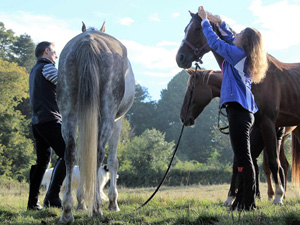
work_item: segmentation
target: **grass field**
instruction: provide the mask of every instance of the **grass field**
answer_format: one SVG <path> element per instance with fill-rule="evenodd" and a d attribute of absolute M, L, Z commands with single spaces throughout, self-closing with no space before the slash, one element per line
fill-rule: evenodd
<path fill-rule="evenodd" d="M 72 224 L 78 225 L 105 224 L 135 224 L 137 225 L 144 224 L 218 224 L 222 225 L 227 224 L 245 224 L 249 225 L 253 224 L 257 225 L 261 224 L 274 225 L 296 225 L 300 224 L 300 196 L 290 182 L 288 185 L 287 195 L 283 206 L 276 206 L 271 204 L 267 199 L 266 183 L 261 183 L 262 200 L 256 201 L 259 209 L 253 212 L 232 212 L 221 205 L 226 198 L 229 184 L 220 185 L 202 186 L 202 185 L 183 187 L 162 187 L 155 197 L 143 208 L 137 211 L 134 210 L 145 202 L 153 192 L 155 188 L 139 188 L 133 189 L 123 188 L 119 188 L 119 204 L 121 211 L 117 213 L 106 210 L 108 203 L 104 201 L 103 216 L 89 218 L 85 211 L 74 211 L 75 220 Z M 22 184 L 13 183 L 5 184 L 1 183 L 0 186 L 0 224 L 50 224 L 57 224 L 61 214 L 61 210 L 53 208 L 37 211 L 27 211 L 26 207 L 28 195 L 28 184 Z M 46 191 L 42 190 L 40 202 L 44 197 Z"/>

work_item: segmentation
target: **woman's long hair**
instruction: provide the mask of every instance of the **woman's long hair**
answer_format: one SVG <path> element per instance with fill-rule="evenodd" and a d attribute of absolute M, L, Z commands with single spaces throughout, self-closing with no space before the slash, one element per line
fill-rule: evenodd
<path fill-rule="evenodd" d="M 242 46 L 246 53 L 248 58 L 248 71 L 252 78 L 252 82 L 255 83 L 260 83 L 264 78 L 266 74 L 268 67 L 267 54 L 265 50 L 264 51 L 262 36 L 260 32 L 255 29 L 251 28 L 246 28 L 243 33 L 242 40 L 243 46 Z"/>

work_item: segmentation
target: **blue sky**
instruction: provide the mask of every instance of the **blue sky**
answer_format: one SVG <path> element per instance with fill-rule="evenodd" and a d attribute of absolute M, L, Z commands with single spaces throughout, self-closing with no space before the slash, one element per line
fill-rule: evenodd
<path fill-rule="evenodd" d="M 7 29 L 11 29 L 18 35 L 26 33 L 37 43 L 45 40 L 55 42 L 58 55 L 66 43 L 73 37 L 81 32 L 81 20 L 89 27 L 91 26 L 100 29 L 102 23 L 106 20 L 106 32 L 120 40 L 128 48 L 128 55 L 132 65 L 137 82 L 148 89 L 149 93 L 153 100 L 160 100 L 160 90 L 165 88 L 174 75 L 182 70 L 176 65 L 175 56 L 184 35 L 183 31 L 190 19 L 189 11 L 196 12 L 199 5 L 203 5 L 206 10 L 219 15 L 237 32 L 248 26 L 260 30 L 263 35 L 266 50 L 280 61 L 287 62 L 300 62 L 300 0 L 229 0 L 225 1 L 215 0 L 204 0 L 200 1 L 188 0 L 89 0 L 82 1 L 72 0 L 54 0 L 50 1 L 30 0 L 1 0 L 0 19 Z M 203 57 L 205 69 L 219 69 L 211 53 Z"/>

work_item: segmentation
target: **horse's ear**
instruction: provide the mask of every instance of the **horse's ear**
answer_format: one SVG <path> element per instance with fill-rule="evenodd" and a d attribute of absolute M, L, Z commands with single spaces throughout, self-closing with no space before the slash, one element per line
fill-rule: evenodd
<path fill-rule="evenodd" d="M 195 14 L 190 11 L 189 12 L 192 18 Z"/>
<path fill-rule="evenodd" d="M 82 20 L 82 32 L 85 32 L 86 30 L 86 26 L 84 22 Z"/>
<path fill-rule="evenodd" d="M 104 21 L 102 26 L 100 30 L 101 32 L 105 33 L 105 21 Z"/>

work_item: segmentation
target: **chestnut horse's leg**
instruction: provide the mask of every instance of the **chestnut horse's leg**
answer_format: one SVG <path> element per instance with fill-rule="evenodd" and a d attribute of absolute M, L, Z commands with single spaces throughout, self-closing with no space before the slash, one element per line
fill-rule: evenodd
<path fill-rule="evenodd" d="M 300 126 L 299 126 L 293 131 L 292 138 L 292 180 L 300 192 L 299 186 L 300 187 L 300 148 Z"/>
<path fill-rule="evenodd" d="M 287 136 L 283 136 L 282 139 L 282 141 L 280 145 L 280 152 L 279 156 L 281 165 L 284 171 L 285 179 L 286 177 L 285 182 L 285 192 L 284 197 L 286 197 L 287 182 L 287 178 L 288 174 L 289 163 L 286 157 L 285 153 L 284 144 L 286 137 Z"/>
<path fill-rule="evenodd" d="M 265 173 L 267 182 L 267 186 L 268 192 L 267 190 L 268 200 L 273 200 L 275 192 L 274 191 L 272 184 L 272 177 L 271 179 L 272 173 L 269 167 L 267 160 L 266 151 L 264 151 L 263 154 L 263 169 Z"/>
<path fill-rule="evenodd" d="M 290 132 L 286 133 L 286 128 L 282 127 L 278 127 L 280 128 L 276 128 L 277 140 L 278 148 L 280 152 L 279 151 L 279 156 L 280 164 L 284 171 L 284 175 L 285 179 L 287 177 L 288 170 L 289 164 L 286 158 L 284 150 L 284 142 L 286 135 Z M 266 153 L 264 150 L 263 161 L 263 168 L 266 175 L 267 182 L 268 186 L 268 199 L 271 200 L 274 198 L 274 194 L 275 194 L 272 184 L 272 180 L 271 177 L 272 173 L 269 167 Z M 285 192 L 286 192 L 286 189 L 287 179 L 284 180 L 286 181 L 283 183 Z"/>
<path fill-rule="evenodd" d="M 265 149 L 269 166 L 271 171 L 272 172 L 275 184 L 275 198 L 273 202 L 275 204 L 282 204 L 282 202 L 284 194 L 284 187 L 285 179 L 283 170 L 280 164 L 278 156 L 277 136 L 275 126 L 273 122 L 270 119 L 266 118 L 260 122 L 261 133 L 265 144 Z"/>

